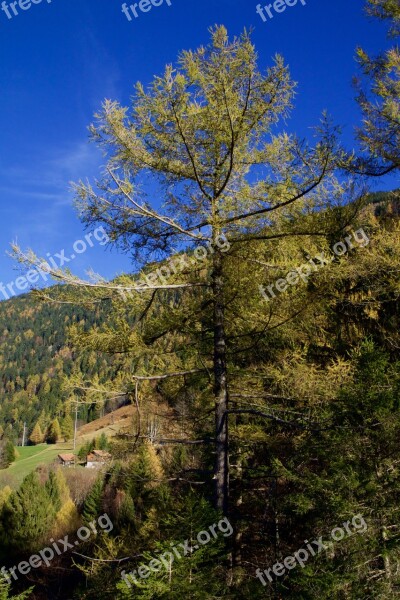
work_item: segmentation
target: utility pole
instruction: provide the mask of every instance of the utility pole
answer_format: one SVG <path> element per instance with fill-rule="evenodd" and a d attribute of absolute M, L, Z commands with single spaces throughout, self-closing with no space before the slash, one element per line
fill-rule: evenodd
<path fill-rule="evenodd" d="M 76 402 L 75 415 L 74 433 L 74 437 L 73 448 L 75 452 L 76 446 L 77 428 L 78 409 L 78 402 Z"/>

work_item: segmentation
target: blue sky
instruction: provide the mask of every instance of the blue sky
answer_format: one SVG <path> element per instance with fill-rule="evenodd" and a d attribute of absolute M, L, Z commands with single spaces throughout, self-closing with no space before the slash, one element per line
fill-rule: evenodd
<path fill-rule="evenodd" d="M 256 12 L 257 0 L 170 0 L 171 7 L 164 1 L 162 5 L 129 21 L 121 10 L 122 0 L 43 0 L 26 10 L 17 7 L 18 15 L 8 19 L 5 11 L 0 11 L 0 208 L 0 282 L 8 283 L 18 276 L 12 260 L 6 256 L 10 241 L 17 239 L 22 248 L 31 247 L 42 256 L 70 249 L 75 241 L 84 237 L 84 230 L 73 208 L 68 182 L 97 175 L 104 159 L 94 145 L 88 143 L 87 126 L 105 98 L 116 99 L 126 106 L 136 81 L 149 82 L 166 64 L 174 61 L 178 51 L 207 43 L 211 24 L 225 24 L 231 34 L 238 34 L 246 27 L 254 27 L 254 38 L 260 57 L 260 67 L 265 67 L 276 52 L 283 54 L 298 85 L 296 107 L 286 129 L 307 136 L 311 127 L 317 123 L 322 111 L 327 108 L 337 124 L 342 124 L 346 143 L 353 144 L 353 127 L 360 118 L 350 81 L 358 71 L 354 58 L 357 44 L 374 54 L 387 46 L 385 25 L 364 17 L 364 0 L 307 0 L 304 7 L 300 2 L 264 23 Z M 71 264 L 72 270 L 81 275 L 85 269 L 91 268 L 109 278 L 129 268 L 129 259 L 96 243 Z M 377 186 L 383 190 L 398 184 L 393 179 L 379 182 Z M 24 6 L 30 0 L 20 0 Z"/>

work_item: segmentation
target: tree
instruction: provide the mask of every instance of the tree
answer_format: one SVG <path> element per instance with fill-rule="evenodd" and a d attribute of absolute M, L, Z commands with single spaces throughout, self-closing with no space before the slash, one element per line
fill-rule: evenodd
<path fill-rule="evenodd" d="M 162 485 L 164 475 L 160 459 L 157 455 L 153 446 L 150 443 L 146 442 L 139 447 L 135 460 L 130 464 L 128 473 L 126 476 L 125 487 L 129 492 L 133 500 L 136 510 L 140 510 L 145 515 L 152 505 L 157 497 Z"/>
<path fill-rule="evenodd" d="M 61 430 L 58 419 L 54 419 L 51 423 L 48 431 L 47 438 L 48 443 L 54 444 L 58 442 L 61 438 L 62 437 Z"/>
<path fill-rule="evenodd" d="M 372 57 L 359 47 L 357 51 L 358 60 L 368 84 L 363 87 L 360 81 L 356 82 L 358 90 L 358 101 L 363 114 L 363 126 L 358 129 L 358 138 L 365 154 L 354 163 L 357 170 L 372 176 L 380 176 L 400 168 L 400 53 L 397 45 L 376 57 Z M 391 21 L 390 35 L 397 38 L 400 34 L 400 6 L 397 0 L 368 0 L 367 11 L 371 16 Z"/>
<path fill-rule="evenodd" d="M 143 600 L 153 598 L 190 598 L 194 600 L 202 600 L 205 596 L 209 598 L 223 598 L 226 591 L 226 585 L 223 577 L 221 577 L 222 567 L 227 559 L 223 536 L 211 541 L 203 547 L 198 547 L 196 536 L 199 531 L 206 531 L 210 523 L 217 522 L 220 516 L 201 495 L 191 493 L 183 499 L 176 497 L 168 512 L 160 513 L 157 524 L 157 531 L 161 529 L 163 533 L 163 538 L 161 542 L 156 542 L 153 552 L 146 552 L 144 556 L 145 560 L 150 560 L 155 552 L 161 555 L 175 545 L 179 545 L 178 540 L 187 539 L 191 547 L 197 548 L 187 556 L 185 560 L 172 562 L 168 570 L 150 574 L 149 578 L 136 584 L 131 580 L 132 589 L 129 597 L 139 598 Z M 124 566 L 124 573 L 128 573 L 139 566 L 135 559 L 131 563 L 127 562 Z M 127 587 L 125 582 L 118 582 L 117 587 L 126 598 Z"/>
<path fill-rule="evenodd" d="M 7 466 L 11 465 L 15 460 L 16 458 L 16 451 L 13 442 L 10 440 L 8 440 L 5 445 L 4 450 L 4 461 Z"/>
<path fill-rule="evenodd" d="M 343 593 L 350 598 L 395 598 L 400 576 L 396 569 L 400 554 L 399 519 L 400 478 L 395 468 L 400 456 L 398 442 L 400 432 L 399 409 L 400 372 L 398 363 L 391 363 L 388 356 L 367 340 L 352 352 L 352 370 L 347 382 L 339 388 L 336 401 L 330 403 L 328 410 L 330 426 L 316 436 L 309 432 L 297 437 L 296 451 L 281 452 L 282 459 L 275 462 L 283 486 L 289 486 L 288 493 L 280 495 L 279 512 L 286 521 L 286 526 L 280 521 L 281 536 L 288 540 L 280 540 L 280 553 L 288 555 L 301 546 L 311 530 L 316 537 L 322 535 L 325 542 L 329 540 L 327 524 L 338 525 L 344 521 L 343 516 L 361 515 L 365 524 L 357 536 L 353 527 L 351 534 L 316 561 L 307 565 L 307 569 L 299 569 L 290 579 L 277 581 L 276 592 L 279 597 L 298 599 L 299 595 L 308 598 L 337 598 Z M 265 566 L 271 562 L 266 556 Z M 286 529 L 290 522 L 290 535 Z"/>
<path fill-rule="evenodd" d="M 67 413 L 61 423 L 61 434 L 65 441 L 68 441 L 72 439 L 74 434 L 74 425 L 73 420 L 70 414 L 68 413 Z"/>
<path fill-rule="evenodd" d="M 104 481 L 102 477 L 98 477 L 89 493 L 86 497 L 82 514 L 85 523 L 89 522 L 99 516 L 101 509 L 102 496 L 104 487 Z"/>
<path fill-rule="evenodd" d="M 10 440 L 3 440 L 0 445 L 0 468 L 5 469 L 9 467 L 13 463 L 16 458 L 16 451 L 13 442 Z"/>
<path fill-rule="evenodd" d="M 36 423 L 33 429 L 29 439 L 31 443 L 35 445 L 38 444 L 42 443 L 44 440 L 44 434 L 43 434 L 40 426 L 39 423 Z"/>
<path fill-rule="evenodd" d="M 264 75 L 258 68 L 256 51 L 247 32 L 230 42 L 225 27 L 217 27 L 211 31 L 212 42 L 207 47 L 181 53 L 177 67 L 168 66 L 162 76 L 156 78 L 147 90 L 138 83 L 131 112 L 114 102 L 106 101 L 95 125 L 90 128 L 94 140 L 109 153 L 105 177 L 93 185 L 80 182 L 76 187 L 78 205 L 85 224 L 100 224 L 112 242 L 138 259 L 147 261 L 145 284 L 126 277 L 111 285 L 97 279 L 89 283 L 60 270 L 51 272 L 71 287 L 49 293 L 54 300 L 71 290 L 71 301 L 84 302 L 114 297 L 116 327 L 93 332 L 86 337 L 88 347 L 110 352 L 130 352 L 136 369 L 125 389 L 137 403 L 139 383 L 143 381 L 164 382 L 173 378 L 188 384 L 202 380 L 203 409 L 213 403 L 214 431 L 197 442 L 214 445 L 215 459 L 213 476 L 215 507 L 227 513 L 229 492 L 229 420 L 237 421 L 242 414 L 255 415 L 250 405 L 229 404 L 229 383 L 239 367 L 234 357 L 258 343 L 272 322 L 260 297 L 259 286 L 265 282 L 265 268 L 249 273 L 249 265 L 256 255 L 268 265 L 271 249 L 290 238 L 299 255 L 304 251 L 303 243 L 331 239 L 345 231 L 358 209 L 353 185 L 338 181 L 335 171 L 344 160 L 337 141 L 338 133 L 325 116 L 315 133 L 317 140 L 314 146 L 285 132 L 275 133 L 277 124 L 289 115 L 295 88 L 282 58 L 278 56 Z M 165 263 L 152 272 L 152 259 L 166 258 L 178 248 L 187 262 L 182 268 Z M 172 370 L 153 372 L 152 357 L 171 356 L 171 346 L 175 350 L 170 362 Z M 13 246 L 18 259 L 39 264 L 40 259 Z M 132 329 L 122 316 L 129 306 L 134 309 L 136 326 Z M 164 193 L 162 211 L 155 200 L 149 202 L 156 188 Z M 75 328 L 76 337 L 84 344 L 84 332 Z M 143 192 L 151 174 L 153 187 Z M 250 309 L 246 319 L 242 319 L 244 305 Z M 274 327 L 279 327 L 278 308 Z"/>
<path fill-rule="evenodd" d="M 1 517 L 4 533 L 9 545 L 17 549 L 32 549 L 37 541 L 42 541 L 44 537 L 48 532 L 54 520 L 56 511 L 51 499 L 46 488 L 42 485 L 36 472 L 33 472 L 26 476 L 18 490 L 12 493 L 8 500 L 4 505 Z"/>
<path fill-rule="evenodd" d="M 48 494 L 56 513 L 58 513 L 62 506 L 61 493 L 58 477 L 54 471 L 50 471 L 48 480 L 46 481 L 45 488 Z"/>
<path fill-rule="evenodd" d="M 106 434 L 103 432 L 100 436 L 99 440 L 98 441 L 98 448 L 102 450 L 108 450 L 108 440 Z"/>
<path fill-rule="evenodd" d="M 0 600 L 24 600 L 30 597 L 33 590 L 33 587 L 17 595 L 11 595 L 11 584 L 6 581 L 1 575 L 0 578 Z"/>
<path fill-rule="evenodd" d="M 37 421 L 40 426 L 40 427 L 43 433 L 44 432 L 47 430 L 49 422 L 49 417 L 46 411 L 44 410 L 42 410 Z"/>
<path fill-rule="evenodd" d="M 400 6 L 397 0 L 368 0 L 367 9 L 369 14 L 382 20 L 391 20 L 391 25 L 390 34 L 394 37 L 400 34 Z"/>
<path fill-rule="evenodd" d="M 9 498 L 12 493 L 12 490 L 10 486 L 7 485 L 1 489 L 0 492 L 0 511 L 5 503 L 7 502 Z"/>

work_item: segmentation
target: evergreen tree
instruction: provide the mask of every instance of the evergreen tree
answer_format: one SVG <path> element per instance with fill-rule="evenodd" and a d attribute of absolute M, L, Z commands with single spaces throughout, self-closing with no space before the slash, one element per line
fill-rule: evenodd
<path fill-rule="evenodd" d="M 133 381 L 203 377 L 203 409 L 210 415 L 213 406 L 214 472 L 210 479 L 214 487 L 215 506 L 226 513 L 229 499 L 229 420 L 241 414 L 253 415 L 252 407 L 229 407 L 230 372 L 236 370 L 229 359 L 235 353 L 242 353 L 261 337 L 268 324 L 258 289 L 265 280 L 265 269 L 248 273 L 254 251 L 263 253 L 266 265 L 274 247 L 289 238 L 300 246 L 305 240 L 326 239 L 344 232 L 358 210 L 358 186 L 344 184 L 338 167 L 344 163 L 337 131 L 324 116 L 316 132 L 318 140 L 313 146 L 275 127 L 290 114 L 295 86 L 282 57 L 278 57 L 265 73 L 260 72 L 256 50 L 247 32 L 230 41 L 225 27 L 213 28 L 209 45 L 192 52 L 182 52 L 176 67 L 167 66 L 162 76 L 156 77 L 148 90 L 138 83 L 131 112 L 116 102 L 106 101 L 95 125 L 90 128 L 93 137 L 110 155 L 100 186 L 80 183 L 76 186 L 77 204 L 85 224 L 102 224 L 113 244 L 147 260 L 147 285 L 121 277 L 120 299 L 117 285 L 100 282 L 86 289 L 84 281 L 65 272 L 63 291 L 78 303 L 114 297 L 115 327 L 93 332 L 92 338 L 76 328 L 74 340 L 85 341 L 87 348 L 130 354 L 135 367 Z M 192 259 L 180 273 L 171 271 L 166 283 L 150 270 L 155 257 L 167 259 L 179 244 Z M 147 196 L 139 183 L 144 173 L 167 189 L 162 210 L 148 205 Z M 133 330 L 125 321 L 122 300 L 129 300 L 125 310 L 144 315 Z M 170 356 L 173 348 L 174 358 L 167 369 L 152 362 L 155 356 Z M 252 306 L 251 318 L 242 319 L 243 306 Z M 17 247 L 13 248 L 18 258 L 25 260 Z M 132 381 L 126 385 L 126 392 L 132 394 Z M 60 298 L 60 290 L 54 291 L 54 299 Z"/>
<path fill-rule="evenodd" d="M 394 37 L 400 34 L 400 4 L 395 0 L 367 0 L 368 4 L 367 7 L 368 13 L 382 20 L 391 20 L 390 35 Z"/>
<path fill-rule="evenodd" d="M 13 442 L 9 440 L 5 445 L 4 454 L 6 464 L 9 465 L 15 461 L 16 457 L 16 451 Z"/>
<path fill-rule="evenodd" d="M 61 430 L 58 419 L 54 419 L 51 423 L 48 431 L 47 438 L 48 443 L 54 444 L 58 442 L 61 438 L 62 434 L 61 435 Z"/>
<path fill-rule="evenodd" d="M 61 491 L 59 486 L 59 482 L 56 474 L 54 471 L 50 471 L 48 480 L 46 481 L 45 488 L 51 501 L 53 506 L 56 513 L 58 513 L 61 508 L 62 504 L 61 497 Z"/>
<path fill-rule="evenodd" d="M 108 440 L 106 434 L 103 432 L 100 436 L 99 440 L 98 441 L 98 448 L 102 450 L 108 450 Z"/>
<path fill-rule="evenodd" d="M 102 503 L 102 498 L 104 486 L 104 479 L 100 476 L 96 481 L 86 498 L 84 503 L 83 514 L 82 512 L 83 518 L 85 523 L 89 522 L 97 518 L 101 511 Z"/>
<path fill-rule="evenodd" d="M 223 28 L 218 28 L 209 47 L 183 54 L 176 71 L 171 68 L 146 91 L 139 85 L 132 113 L 108 101 L 93 136 L 111 152 L 107 173 L 97 189 L 83 185 L 77 188 L 87 223 L 104 222 L 112 239 L 126 249 L 169 252 L 176 240 L 187 246 L 189 260 L 198 248 L 211 249 L 210 261 L 188 265 L 180 278 L 173 272 L 168 285 L 160 285 L 148 265 L 148 290 L 126 276 L 120 280 L 139 295 L 114 299 L 106 328 L 74 328 L 75 338 L 89 347 L 128 356 L 129 373 L 118 381 L 136 405 L 138 429 L 125 446 L 127 456 L 135 447 L 134 459 L 114 474 L 114 495 L 100 477 L 86 498 L 83 515 L 86 522 L 97 517 L 105 501 L 119 499 L 121 520 L 134 525 L 125 535 L 95 546 L 96 559 L 86 569 L 86 587 L 94 581 L 99 598 L 113 568 L 105 561 L 144 553 L 142 547 L 163 552 L 219 519 L 220 515 L 200 496 L 178 496 L 182 486 L 193 483 L 207 494 L 215 482 L 215 507 L 226 511 L 229 495 L 236 528 L 230 556 L 237 580 L 226 583 L 226 548 L 208 545 L 160 574 L 153 574 L 134 591 L 118 586 L 122 597 L 180 599 L 273 597 L 296 599 L 393 598 L 398 593 L 400 552 L 399 410 L 400 384 L 397 356 L 399 345 L 399 225 L 391 223 L 391 235 L 378 234 L 374 249 L 364 249 L 363 259 L 333 257 L 328 269 L 308 276 L 295 288 L 265 303 L 257 291 L 318 253 L 328 253 L 357 211 L 358 203 L 331 208 L 329 194 L 341 203 L 344 185 L 335 176 L 336 163 L 341 164 L 334 133 L 324 124 L 321 142 L 312 150 L 284 133 L 275 136 L 273 127 L 289 107 L 294 88 L 280 59 L 265 77 L 259 73 L 248 35 L 230 42 Z M 379 114 L 366 105 L 365 148 L 374 159 L 363 163 L 364 169 L 391 170 L 396 164 L 398 115 L 391 66 L 388 62 L 375 87 L 382 100 Z M 254 576 L 255 566 L 270 567 L 303 546 L 305 539 L 319 538 L 357 513 L 364 516 L 369 530 L 345 540 L 263 590 Z M 158 392 L 182 420 L 167 433 L 172 444 L 178 429 L 191 451 L 175 453 L 169 467 L 178 472 L 167 490 L 162 460 L 169 461 L 169 448 L 137 442 L 144 438 L 140 426 L 141 403 L 155 381 Z M 165 214 L 160 214 L 141 197 L 136 176 L 144 172 L 160 175 L 169 188 Z M 115 283 L 83 290 L 82 298 L 109 301 Z M 368 341 L 352 352 L 366 332 L 389 349 L 390 356 Z M 390 0 L 371 0 L 370 4 L 388 10 L 398 4 Z M 53 506 L 59 501 L 50 479 L 45 489 Z M 376 234 L 374 217 L 370 211 L 362 216 Z M 93 364 L 93 351 L 81 360 L 85 370 Z M 387 140 L 384 123 L 394 117 Z M 158 356 L 169 356 L 167 373 Z M 93 395 L 105 391 L 95 382 Z M 265 180 L 258 178 L 259 168 L 267 172 Z M 65 291 L 50 291 L 59 299 Z M 67 282 L 83 285 L 82 281 L 72 278 Z M 226 252 L 219 246 L 229 239 Z M 70 381 L 83 388 L 78 377 Z M 214 422 L 206 420 L 214 410 Z"/>
<path fill-rule="evenodd" d="M 0 574 L 0 600 L 22 600 L 29 599 L 34 588 L 30 588 L 24 592 L 16 595 L 11 595 L 11 584 L 8 584 L 4 578 Z"/>
<path fill-rule="evenodd" d="M 123 497 L 119 504 L 116 515 L 116 522 L 119 528 L 127 530 L 127 528 L 131 529 L 131 528 L 135 529 L 136 521 L 135 505 L 132 496 L 128 493 L 121 491 L 119 495 Z"/>
<path fill-rule="evenodd" d="M 0 511 L 5 503 L 7 502 L 9 498 L 12 493 L 12 490 L 10 486 L 6 486 L 0 490 Z"/>
<path fill-rule="evenodd" d="M 84 443 L 81 447 L 78 452 L 78 457 L 82 460 L 86 458 L 88 454 L 90 454 L 96 447 L 95 443 L 95 439 L 90 440 L 92 441 L 88 441 Z"/>
<path fill-rule="evenodd" d="M 0 468 L 6 469 L 15 461 L 16 457 L 16 451 L 13 442 L 10 440 L 6 440 L 1 443 L 0 448 Z"/>
<path fill-rule="evenodd" d="M 358 101 L 363 113 L 363 125 L 358 131 L 358 136 L 366 155 L 356 160 L 355 165 L 362 172 L 374 176 L 380 176 L 400 168 L 400 51 L 398 45 L 376 57 L 371 57 L 360 47 L 357 52 L 358 59 L 367 82 L 364 86 L 358 81 Z M 370 14 L 380 19 L 390 21 L 390 35 L 397 38 L 400 34 L 400 3 L 396 0 L 368 0 L 367 9 Z"/>
<path fill-rule="evenodd" d="M 26 549 L 32 549 L 36 542 L 41 541 L 48 532 L 54 521 L 56 511 L 51 499 L 45 486 L 42 485 L 36 472 L 33 472 L 26 476 L 18 490 L 12 493 L 3 508 L 2 515 L 2 520 L 3 530 L 6 534 L 9 545 L 19 550 Z"/>
<path fill-rule="evenodd" d="M 398 417 L 400 392 L 399 364 L 391 364 L 388 357 L 368 341 L 352 352 L 352 371 L 346 384 L 340 386 L 336 398 L 323 409 L 323 417 L 329 425 L 318 432 L 292 432 L 284 442 L 270 433 L 275 449 L 275 457 L 268 452 L 268 442 L 260 444 L 252 456 L 252 473 L 276 478 L 270 485 L 275 495 L 275 502 L 266 502 L 255 490 L 251 490 L 251 506 L 255 516 L 263 506 L 269 513 L 256 520 L 246 534 L 257 540 L 258 532 L 264 539 L 269 536 L 271 541 L 259 565 L 262 570 L 305 547 L 304 540 L 322 538 L 327 547 L 317 560 L 309 560 L 305 569 L 296 569 L 286 578 L 275 578 L 270 583 L 266 577 L 265 593 L 288 599 L 309 598 L 315 600 L 319 598 L 394 598 L 400 580 L 396 568 L 400 555 L 399 521 L 400 515 L 400 479 L 395 466 L 400 459 L 398 444 L 400 425 Z M 352 525 L 340 541 L 333 543 L 329 532 L 356 516 L 357 529 Z M 248 596 L 257 590 L 249 583 L 245 592 Z M 273 530 L 274 526 L 278 528 L 278 537 Z"/>
<path fill-rule="evenodd" d="M 140 447 L 136 458 L 131 464 L 129 468 L 129 472 L 126 477 L 125 486 L 129 491 L 135 505 L 139 506 L 144 515 L 149 507 L 153 505 L 154 501 L 158 494 L 158 490 L 163 482 L 164 475 L 161 463 L 152 444 L 145 441 Z"/>
<path fill-rule="evenodd" d="M 61 434 L 65 441 L 68 441 L 72 439 L 74 435 L 74 423 L 72 418 L 70 414 L 69 413 L 65 415 L 65 416 L 61 423 Z"/>
<path fill-rule="evenodd" d="M 85 443 L 79 449 L 77 454 L 79 459 L 82 460 L 84 460 L 88 453 L 88 445 L 89 444 Z"/>
<path fill-rule="evenodd" d="M 46 411 L 43 409 L 40 414 L 37 423 L 38 423 L 40 427 L 42 432 L 44 432 L 47 430 L 49 422 L 49 417 Z"/>

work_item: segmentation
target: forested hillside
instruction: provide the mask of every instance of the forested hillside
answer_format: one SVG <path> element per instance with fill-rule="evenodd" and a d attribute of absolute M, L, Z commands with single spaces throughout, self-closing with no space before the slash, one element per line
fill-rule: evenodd
<path fill-rule="evenodd" d="M 70 329 L 74 324 L 82 332 L 88 332 L 95 326 L 100 326 L 106 322 L 110 307 L 107 303 L 80 305 L 39 302 L 29 294 L 0 303 L 0 328 L 1 334 L 0 357 L 1 378 L 0 383 L 0 430 L 15 441 L 21 441 L 25 421 L 29 434 L 39 419 L 43 429 L 56 417 L 61 419 L 74 408 L 67 402 L 71 397 L 71 392 L 66 384 L 69 380 L 80 376 L 89 381 L 96 377 L 101 384 L 112 381 L 123 367 L 123 359 L 110 353 L 100 354 L 93 350 L 74 347 L 69 336 Z M 399 191 L 387 192 L 377 192 L 369 195 L 365 203 L 373 206 L 372 213 L 379 218 L 380 227 L 386 229 L 396 222 L 400 211 Z M 102 402 L 84 405 L 79 412 L 81 422 L 89 421 L 99 416 L 104 408 L 110 411 L 113 405 L 107 402 L 106 393 Z M 376 336 L 378 329 L 373 320 L 367 319 L 363 308 L 363 314 L 358 314 L 358 327 L 365 326 L 364 334 L 373 329 Z M 392 322 L 392 331 L 396 331 L 397 321 L 389 319 L 390 301 L 385 299 L 385 323 Z M 346 327 L 350 325 L 347 320 L 348 312 L 343 313 L 344 307 L 338 310 L 338 319 L 346 315 Z M 128 318 L 133 324 L 135 316 L 131 314 Z M 393 346 L 383 339 L 389 350 Z M 354 306 L 352 318 L 357 319 Z"/>
<path fill-rule="evenodd" d="M 69 305 L 55 305 L 39 303 L 29 294 L 0 303 L 0 329 L 1 333 L 0 354 L 0 429 L 15 441 L 21 441 L 24 421 L 30 434 L 39 417 L 44 429 L 54 417 L 63 418 L 67 410 L 71 409 L 67 402 L 70 396 L 63 388 L 63 381 L 74 373 L 85 373 L 88 378 L 98 377 L 100 381 L 113 377 L 117 368 L 114 361 L 109 357 L 99 355 L 93 352 L 75 352 L 67 339 L 67 331 L 72 324 L 77 323 L 86 330 L 104 320 L 105 307 L 94 309 L 76 308 Z M 83 420 L 94 418 L 97 414 L 94 408 L 89 406 L 86 411 L 81 411 L 80 416 Z"/>
<path fill-rule="evenodd" d="M 395 580 L 386 583 L 384 575 L 398 559 L 398 527 L 385 527 L 398 519 L 400 484 L 397 475 L 400 389 L 399 366 L 399 293 L 400 245 L 399 194 L 395 192 L 370 195 L 361 216 L 362 237 L 352 236 L 353 249 L 312 274 L 292 299 L 291 293 L 267 300 L 260 292 L 257 311 L 281 323 L 261 335 L 254 333 L 252 342 L 230 341 L 231 403 L 235 416 L 230 425 L 230 519 L 236 537 L 229 536 L 237 581 L 227 592 L 220 572 L 225 550 L 221 540 L 206 546 L 188 562 L 176 563 L 172 587 L 163 573 L 134 585 L 134 579 L 125 579 L 137 598 L 183 598 L 187 592 L 201 599 L 206 584 L 209 598 L 248 598 L 264 589 L 279 590 L 288 598 L 316 597 L 322 592 L 333 598 L 343 586 L 363 598 L 388 598 Z M 75 588 L 78 598 L 132 597 L 121 575 L 134 571 L 135 559 L 125 558 L 123 571 L 106 562 L 132 556 L 146 548 L 148 552 L 166 551 L 171 543 L 203 529 L 218 518 L 206 498 L 212 496 L 211 420 L 207 416 L 208 383 L 201 372 L 170 379 L 142 380 L 134 393 L 130 379 L 130 369 L 177 370 L 194 363 L 191 348 L 170 352 L 164 341 L 152 361 L 133 333 L 139 321 L 134 301 L 116 297 L 111 306 L 106 299 L 107 321 L 101 304 L 73 311 L 70 305 L 38 303 L 29 296 L 5 302 L 0 306 L 4 329 L 3 357 L 5 390 L 15 368 L 19 387 L 10 395 L 4 392 L 4 427 L 16 426 L 15 415 L 29 413 L 33 424 L 43 411 L 52 416 L 65 410 L 65 381 L 77 392 L 97 394 L 104 387 L 109 393 L 93 405 L 100 411 L 106 398 L 125 388 L 128 400 L 140 407 L 132 422 L 130 435 L 125 433 L 111 444 L 114 466 L 96 482 L 75 472 L 60 474 L 46 484 L 51 496 L 64 497 L 54 505 L 42 490 L 29 510 L 37 520 L 38 503 L 47 505 L 46 519 L 33 534 L 27 518 L 21 537 L 29 537 L 33 550 L 47 538 L 45 532 L 60 529 L 62 516 L 68 510 L 68 530 L 106 511 L 114 526 L 112 532 L 89 541 L 83 554 L 92 558 L 80 564 L 85 580 L 77 573 L 62 585 Z M 348 538 L 302 569 L 293 572 L 282 588 L 280 579 L 267 577 L 245 565 L 272 566 L 280 557 L 292 554 L 312 532 L 316 539 L 355 515 L 364 541 L 353 526 Z M 18 493 L 3 491 L 3 535 L 14 562 L 24 557 L 21 544 L 10 532 L 25 501 L 40 484 L 28 477 Z M 57 597 L 54 579 L 60 568 L 71 564 L 69 553 L 29 576 L 35 587 L 34 598 Z M 303 241 L 284 249 L 291 262 L 277 266 L 283 259 L 282 249 L 269 259 L 282 274 L 306 256 Z M 143 336 L 152 349 L 155 326 L 163 323 L 163 305 L 156 302 L 150 309 L 151 321 Z M 371 555 L 376 559 L 363 568 L 357 567 Z M 269 311 L 273 300 L 279 308 L 275 316 Z M 39 474 L 45 482 L 50 474 L 42 469 Z M 112 360 L 126 367 L 119 372 Z M 382 535 L 387 550 L 381 555 Z M 24 328 L 17 324 L 16 309 Z M 60 288 L 55 298 L 66 293 Z M 18 370 L 18 358 L 25 369 Z M 19 331 L 31 332 L 24 338 Z"/>

